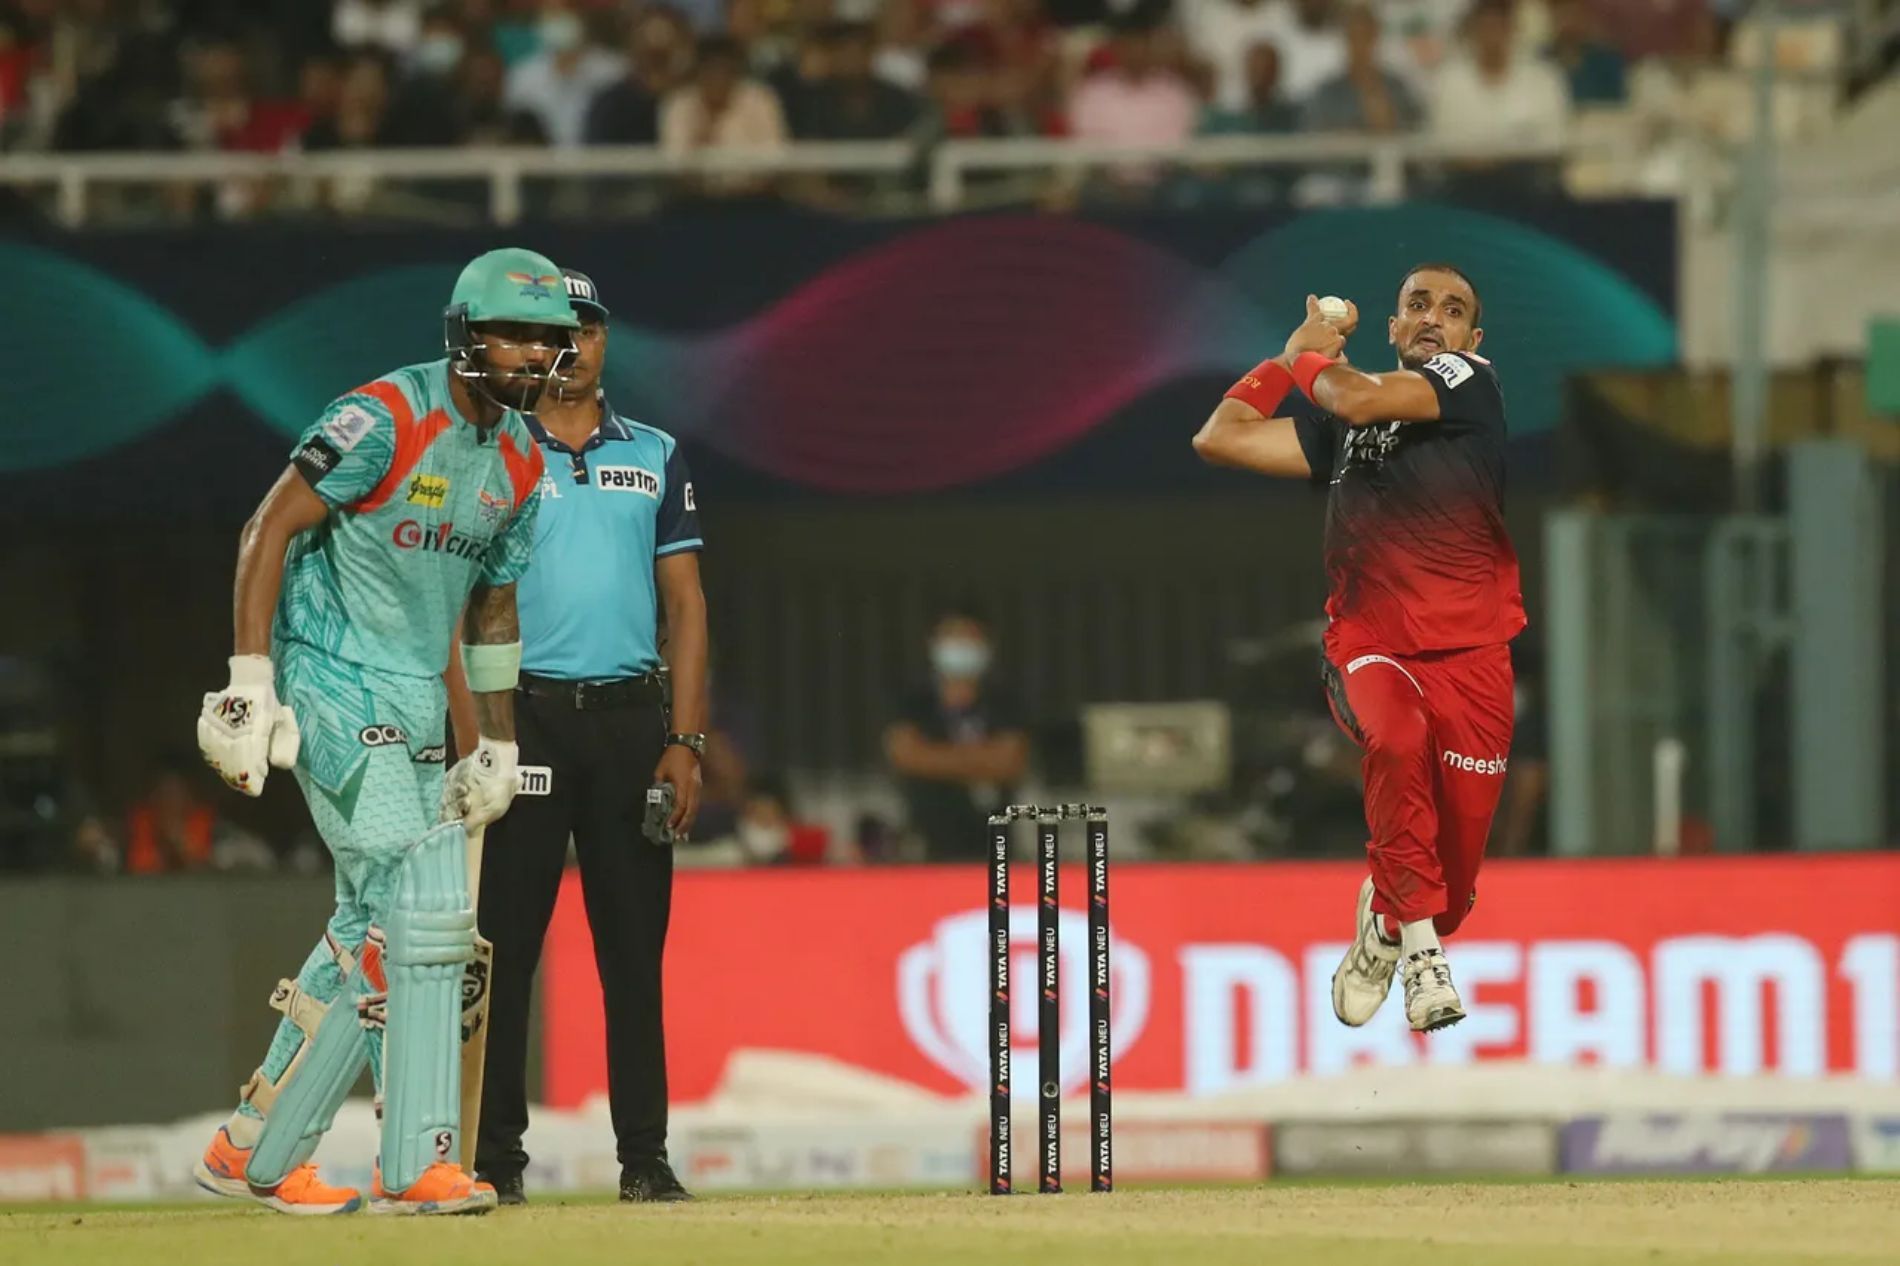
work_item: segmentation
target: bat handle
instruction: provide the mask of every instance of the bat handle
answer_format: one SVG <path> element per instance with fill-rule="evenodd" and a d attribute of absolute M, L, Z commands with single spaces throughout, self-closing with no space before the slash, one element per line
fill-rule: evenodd
<path fill-rule="evenodd" d="M 467 882 L 472 905 L 478 903 L 480 887 L 485 830 L 485 826 L 470 828 L 466 833 L 466 848 Z"/>

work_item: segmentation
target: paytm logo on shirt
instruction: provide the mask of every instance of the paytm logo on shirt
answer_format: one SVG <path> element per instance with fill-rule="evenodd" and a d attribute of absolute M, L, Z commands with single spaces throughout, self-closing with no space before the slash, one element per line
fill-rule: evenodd
<path fill-rule="evenodd" d="M 595 469 L 595 479 L 598 486 L 605 490 L 634 491 L 657 500 L 660 496 L 661 478 L 653 472 L 637 466 L 616 466 L 602 465 Z"/>

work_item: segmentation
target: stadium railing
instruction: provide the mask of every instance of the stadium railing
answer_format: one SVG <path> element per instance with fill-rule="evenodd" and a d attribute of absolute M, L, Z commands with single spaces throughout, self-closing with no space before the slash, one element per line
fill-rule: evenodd
<path fill-rule="evenodd" d="M 9 154 L 0 163 L 0 186 L 51 192 L 50 211 L 61 224 L 77 228 L 93 220 L 94 191 L 107 187 L 149 187 L 279 181 L 379 183 L 477 182 L 486 188 L 486 219 L 499 225 L 518 223 L 527 204 L 523 189 L 529 181 L 600 178 L 770 177 L 808 175 L 906 178 L 925 172 L 925 203 L 941 213 L 971 205 L 973 179 L 987 173 L 1084 173 L 1163 165 L 1175 170 L 1304 169 L 1327 165 L 1351 171 L 1356 199 L 1389 202 L 1405 197 L 1418 171 L 1435 164 L 1520 162 L 1558 165 L 1584 155 L 1593 143 L 1582 137 L 1560 146 L 1455 145 L 1423 137 L 1387 138 L 1342 133 L 1337 135 L 1207 137 L 1172 146 L 1126 146 L 1037 138 L 958 140 L 922 148 L 910 142 L 800 142 L 773 149 L 710 149 L 679 156 L 652 146 L 609 146 L 559 150 L 517 147 L 377 150 L 314 154 L 167 153 Z"/>

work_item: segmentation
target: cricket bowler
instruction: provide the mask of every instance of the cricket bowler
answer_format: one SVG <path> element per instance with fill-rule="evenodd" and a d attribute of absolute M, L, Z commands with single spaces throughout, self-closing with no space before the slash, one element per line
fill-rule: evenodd
<path fill-rule="evenodd" d="M 235 642 L 230 685 L 206 696 L 196 730 L 205 759 L 233 789 L 258 796 L 272 767 L 292 770 L 334 860 L 337 909 L 296 979 L 281 982 L 270 1003 L 284 1015 L 268 1052 L 194 1170 L 201 1187 L 291 1214 L 351 1213 L 364 1205 L 360 1192 L 322 1183 L 310 1158 L 367 1061 L 376 1083 L 381 1135 L 369 1212 L 400 1214 L 483 1213 L 496 1204 L 495 1191 L 460 1167 L 460 1042 L 464 967 L 475 954 L 476 922 L 467 873 L 467 834 L 502 816 L 519 785 L 512 699 L 521 657 L 514 585 L 529 561 L 543 460 L 521 417 L 572 356 L 577 322 L 558 267 L 532 251 L 505 248 L 474 259 L 461 273 L 444 314 L 446 359 L 405 367 L 338 398 L 307 431 L 241 535 L 235 586 Z M 479 742 L 444 778 L 447 661 L 459 617 L 462 664 L 477 707 Z"/>
<path fill-rule="evenodd" d="M 1307 316 L 1279 354 L 1236 382 L 1194 439 L 1195 450 L 1208 461 L 1328 486 L 1324 550 L 1329 589 L 1322 675 L 1335 719 L 1362 749 L 1370 873 L 1357 894 L 1355 938 L 1332 981 L 1333 1010 L 1344 1024 L 1360 1027 L 1373 1018 L 1401 973 L 1407 1018 L 1414 1031 L 1435 1031 L 1465 1018 L 1440 939 L 1457 929 L 1476 900 L 1476 880 L 1506 771 L 1515 713 L 1510 641 L 1525 625 L 1517 560 L 1503 520 L 1506 414 L 1496 371 L 1479 353 L 1481 301 L 1469 277 L 1452 265 L 1427 263 L 1402 277 L 1387 331 L 1399 368 L 1363 373 L 1340 358 L 1359 317 L 1353 304 L 1307 296 Z M 1295 386 L 1323 412 L 1297 420 L 1273 414 Z"/>

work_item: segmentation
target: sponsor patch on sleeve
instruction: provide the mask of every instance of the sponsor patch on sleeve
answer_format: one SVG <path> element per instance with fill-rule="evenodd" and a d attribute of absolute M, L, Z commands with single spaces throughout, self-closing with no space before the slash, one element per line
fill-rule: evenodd
<path fill-rule="evenodd" d="M 373 428 L 375 419 L 366 409 L 355 405 L 345 405 L 332 414 L 325 422 L 322 429 L 324 438 L 341 454 L 350 452 Z"/>
<path fill-rule="evenodd" d="M 299 448 L 293 458 L 293 464 L 310 484 L 314 485 L 334 470 L 341 461 L 341 454 L 321 437 L 312 437 Z"/>
<path fill-rule="evenodd" d="M 1475 371 L 1470 363 L 1461 356 L 1450 353 L 1440 353 L 1426 362 L 1423 369 L 1436 375 L 1443 380 L 1447 387 L 1456 388 L 1471 377 Z"/>
<path fill-rule="evenodd" d="M 689 512 L 697 512 L 694 484 L 690 481 L 684 484 L 683 495 L 683 501 L 684 509 Z"/>

